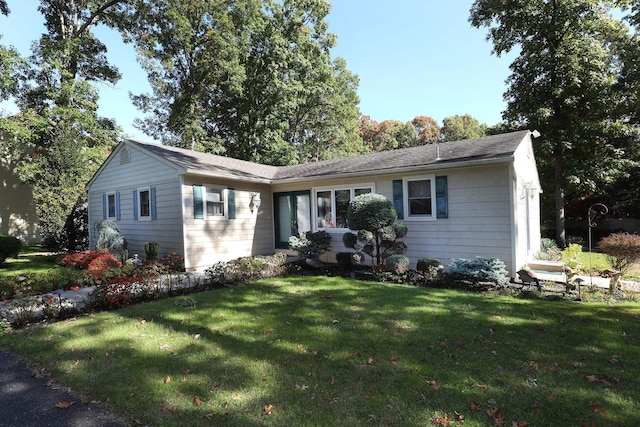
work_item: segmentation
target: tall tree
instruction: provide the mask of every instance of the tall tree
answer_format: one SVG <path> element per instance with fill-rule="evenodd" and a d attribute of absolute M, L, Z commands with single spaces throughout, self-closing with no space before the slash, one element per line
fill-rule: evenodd
<path fill-rule="evenodd" d="M 391 119 L 378 122 L 365 115 L 361 117 L 360 126 L 360 133 L 368 150 L 374 152 L 404 148 L 420 145 L 419 135 L 414 124 L 410 122 L 405 123 L 401 121 Z"/>
<path fill-rule="evenodd" d="M 97 116 L 98 95 L 94 84 L 114 84 L 120 76 L 116 68 L 109 64 L 106 58 L 106 46 L 93 35 L 92 28 L 99 23 L 114 26 L 129 4 L 123 0 L 42 0 L 39 9 L 44 18 L 47 31 L 33 46 L 28 69 L 16 94 L 19 114 L 0 121 L 0 129 L 15 137 L 8 139 L 14 146 L 7 148 L 17 159 L 21 180 L 34 186 L 34 196 L 45 243 L 52 247 L 68 247 L 63 228 L 66 219 L 84 192 L 84 184 L 106 156 L 108 148 L 115 143 L 118 133 L 114 121 Z"/>
<path fill-rule="evenodd" d="M 440 131 L 441 137 L 444 141 L 453 141 L 478 138 L 485 136 L 487 127 L 485 124 L 481 124 L 478 120 L 468 114 L 463 115 L 456 115 L 447 117 L 443 119 L 443 125 Z"/>
<path fill-rule="evenodd" d="M 411 120 L 411 123 L 414 127 L 418 135 L 418 144 L 422 145 L 430 143 L 437 142 L 440 138 L 440 128 L 436 120 L 429 116 L 417 116 Z"/>
<path fill-rule="evenodd" d="M 327 32 L 328 27 L 325 18 L 331 9 L 327 0 L 210 0 L 198 2 L 184 2 L 176 0 L 145 1 L 146 9 L 139 16 L 138 30 L 133 29 L 129 35 L 143 58 L 153 93 L 134 96 L 137 107 L 152 114 L 142 125 L 143 130 L 170 143 L 271 164 L 287 164 L 332 156 L 331 151 L 338 150 L 348 152 L 362 150 L 357 131 L 357 78 L 347 70 L 343 60 L 332 60 L 330 50 L 335 44 L 335 36 Z"/>
<path fill-rule="evenodd" d="M 618 68 L 617 46 L 629 35 L 626 27 L 608 12 L 618 2 L 595 0 L 516 0 L 506 3 L 501 0 L 476 0 L 471 9 L 470 21 L 474 27 L 489 27 L 488 40 L 493 41 L 493 53 L 499 56 L 517 47 L 521 51 L 512 64 L 505 99 L 508 105 L 503 118 L 516 123 L 527 123 L 530 128 L 539 130 L 544 137 L 535 142 L 544 182 L 553 182 L 555 205 L 556 239 L 561 246 L 565 246 L 564 204 L 567 193 L 575 194 L 587 191 L 597 191 L 625 168 L 625 128 L 622 121 L 612 115 L 620 100 L 613 86 L 616 80 Z"/>

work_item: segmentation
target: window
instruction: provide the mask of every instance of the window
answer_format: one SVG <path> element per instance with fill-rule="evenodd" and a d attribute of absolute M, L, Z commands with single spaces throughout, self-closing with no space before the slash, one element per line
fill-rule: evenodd
<path fill-rule="evenodd" d="M 435 180 L 431 177 L 420 177 L 422 178 L 410 179 L 405 180 L 406 198 L 406 212 L 408 218 L 418 218 L 422 219 L 431 218 L 435 218 Z"/>
<path fill-rule="evenodd" d="M 134 220 L 147 221 L 156 219 L 156 214 L 155 187 L 148 187 L 144 188 L 140 188 L 133 191 L 134 211 Z"/>
<path fill-rule="evenodd" d="M 114 193 L 108 193 L 106 197 L 107 201 L 107 219 L 116 219 L 117 214 L 116 216 L 117 211 L 116 206 L 116 194 Z"/>
<path fill-rule="evenodd" d="M 316 225 L 318 229 L 344 229 L 348 228 L 347 213 L 349 202 L 358 195 L 373 192 L 373 184 L 359 184 L 359 185 L 345 188 L 327 189 L 318 189 L 315 191 L 316 209 Z"/>
<path fill-rule="evenodd" d="M 120 219 L 120 192 L 112 192 L 108 193 L 103 193 L 103 219 L 116 220 Z"/>
<path fill-rule="evenodd" d="M 213 188 L 200 185 L 193 185 L 194 205 L 194 218 L 199 219 L 218 217 L 226 217 L 231 218 L 232 200 L 233 190 L 229 189 Z M 224 206 L 226 201 L 229 206 Z M 225 208 L 228 208 L 228 212 L 225 212 Z"/>
<path fill-rule="evenodd" d="M 206 208 L 207 216 L 224 216 L 224 206 L 223 191 L 218 189 L 210 189 L 206 188 Z"/>

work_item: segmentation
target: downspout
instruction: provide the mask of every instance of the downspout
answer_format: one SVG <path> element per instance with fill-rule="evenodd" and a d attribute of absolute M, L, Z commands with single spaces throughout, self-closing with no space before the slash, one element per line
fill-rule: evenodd
<path fill-rule="evenodd" d="M 186 218 L 185 215 L 184 190 L 184 174 L 180 174 L 179 177 L 180 177 L 179 181 L 180 191 L 179 190 L 181 209 L 180 207 L 181 217 L 182 239 L 183 252 L 185 267 L 185 271 L 189 271 L 190 264 L 189 253 L 187 243 L 187 235 L 185 223 Z"/>
<path fill-rule="evenodd" d="M 509 189 L 510 199 L 510 211 L 511 233 L 511 264 L 510 277 L 515 279 L 515 272 L 520 268 L 516 265 L 518 261 L 517 255 L 518 249 L 517 245 L 518 241 L 517 228 L 517 175 L 515 169 L 515 163 L 513 160 L 510 165 Z"/>

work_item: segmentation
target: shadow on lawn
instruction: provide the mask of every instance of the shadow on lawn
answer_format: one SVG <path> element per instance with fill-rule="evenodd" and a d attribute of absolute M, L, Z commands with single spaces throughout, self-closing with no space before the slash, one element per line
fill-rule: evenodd
<path fill-rule="evenodd" d="M 389 420 L 397 425 L 425 425 L 438 414 L 461 412 L 467 420 L 481 424 L 487 420 L 486 409 L 498 406 L 509 420 L 527 420 L 532 425 L 570 425 L 595 419 L 589 401 L 602 401 L 610 415 L 596 419 L 598 426 L 640 424 L 640 415 L 624 406 L 624 401 L 638 404 L 640 331 L 637 320 L 640 311 L 628 306 L 592 307 L 562 302 L 544 302 L 449 291 L 315 277 L 298 277 L 271 280 L 138 306 L 105 314 L 106 321 L 86 320 L 82 333 L 93 341 L 68 333 L 57 336 L 33 330 L 57 352 L 70 378 L 97 395 L 118 396 L 112 404 L 126 415 L 154 425 L 294 425 L 383 425 Z M 109 336 L 120 323 L 134 323 L 139 333 L 118 337 Z M 611 386 L 586 381 L 589 374 L 607 379 Z M 469 410 L 474 402 L 481 406 L 479 413 Z M 276 406 L 270 414 L 264 414 L 269 405 Z M 607 361 L 618 354 L 618 362 Z"/>

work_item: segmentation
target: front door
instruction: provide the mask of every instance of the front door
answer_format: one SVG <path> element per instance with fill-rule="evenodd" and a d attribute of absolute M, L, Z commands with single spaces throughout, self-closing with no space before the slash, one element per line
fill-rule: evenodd
<path fill-rule="evenodd" d="M 292 192 L 274 193 L 274 199 L 275 221 L 276 243 L 276 247 L 285 249 L 289 247 L 289 237 L 311 230 L 311 204 L 310 191 L 299 191 L 297 192 Z"/>

